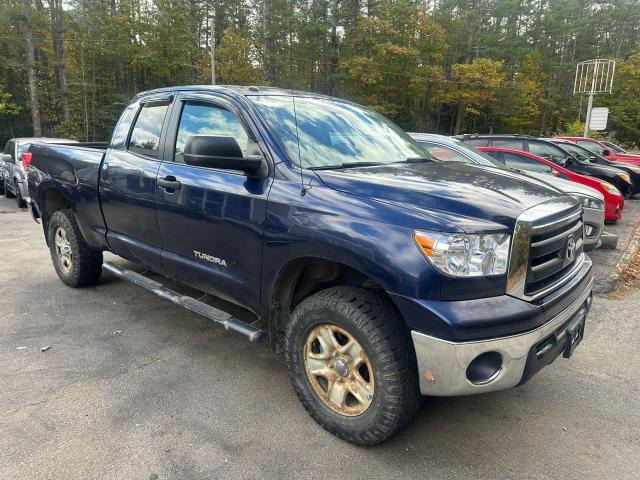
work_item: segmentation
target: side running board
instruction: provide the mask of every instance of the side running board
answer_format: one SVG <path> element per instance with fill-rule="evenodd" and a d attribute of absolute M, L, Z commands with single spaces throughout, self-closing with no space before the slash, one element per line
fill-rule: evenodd
<path fill-rule="evenodd" d="M 145 289 L 182 307 L 222 325 L 226 330 L 230 330 L 240 334 L 246 337 L 252 342 L 256 343 L 262 341 L 266 335 L 265 332 L 235 318 L 231 315 L 225 312 L 189 296 L 181 295 L 174 291 L 167 288 L 162 284 L 131 270 L 122 267 L 110 262 L 104 262 L 103 268 L 118 277 Z"/>

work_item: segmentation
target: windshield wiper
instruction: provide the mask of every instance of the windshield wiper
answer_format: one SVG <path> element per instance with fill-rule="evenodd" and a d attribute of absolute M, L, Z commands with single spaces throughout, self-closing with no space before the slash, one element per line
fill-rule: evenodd
<path fill-rule="evenodd" d="M 345 163 L 333 165 L 312 167 L 309 169 L 314 170 L 322 170 L 337 169 L 357 167 L 363 167 L 384 165 L 384 162 L 345 162 Z"/>
<path fill-rule="evenodd" d="M 411 163 L 433 162 L 433 159 L 428 157 L 407 157 L 405 161 L 404 162 Z M 402 163 L 403 162 L 398 162 L 398 163 Z"/>

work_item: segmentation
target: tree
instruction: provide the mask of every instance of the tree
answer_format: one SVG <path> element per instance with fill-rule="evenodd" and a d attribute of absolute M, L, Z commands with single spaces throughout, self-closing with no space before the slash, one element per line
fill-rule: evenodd
<path fill-rule="evenodd" d="M 492 104 L 496 99 L 498 91 L 503 85 L 505 80 L 502 61 L 498 61 L 485 58 L 478 58 L 467 64 L 456 64 L 452 66 L 451 75 L 447 90 L 442 95 L 442 102 L 456 107 L 454 134 L 458 134 L 463 130 L 465 114 L 473 120 L 476 120 L 489 112 Z"/>
<path fill-rule="evenodd" d="M 262 72 L 255 66 L 257 63 L 254 58 L 254 54 L 251 39 L 237 31 L 234 26 L 229 26 L 225 31 L 220 46 L 216 49 L 217 61 L 217 73 L 220 83 L 228 84 L 251 85 L 260 84 L 262 81 Z"/>
<path fill-rule="evenodd" d="M 33 41 L 33 36 L 31 14 L 29 0 L 22 0 L 24 19 L 25 17 L 25 37 L 27 45 L 27 67 L 31 106 L 33 135 L 37 137 L 42 136 L 42 131 L 40 113 L 40 108 L 37 83 L 35 67 L 35 55 Z"/>

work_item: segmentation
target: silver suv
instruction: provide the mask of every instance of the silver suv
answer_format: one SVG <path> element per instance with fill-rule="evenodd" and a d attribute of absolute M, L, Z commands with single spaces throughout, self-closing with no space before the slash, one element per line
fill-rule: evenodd
<path fill-rule="evenodd" d="M 5 194 L 8 198 L 16 198 L 19 207 L 26 207 L 26 200 L 28 196 L 28 187 L 26 181 L 26 176 L 22 162 L 22 154 L 27 151 L 30 145 L 37 142 L 52 143 L 78 143 L 73 140 L 58 138 L 43 138 L 34 137 L 30 138 L 15 138 L 11 139 L 6 143 L 0 164 L 0 176 L 3 181 L 0 180 L 0 186 L 3 182 Z"/>

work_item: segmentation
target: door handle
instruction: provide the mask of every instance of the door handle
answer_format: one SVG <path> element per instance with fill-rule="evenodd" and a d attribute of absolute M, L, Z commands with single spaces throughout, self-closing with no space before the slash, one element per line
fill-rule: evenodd
<path fill-rule="evenodd" d="M 167 176 L 157 180 L 158 186 L 165 189 L 166 191 L 170 193 L 177 190 L 181 189 L 181 182 L 177 181 L 174 176 Z"/>

